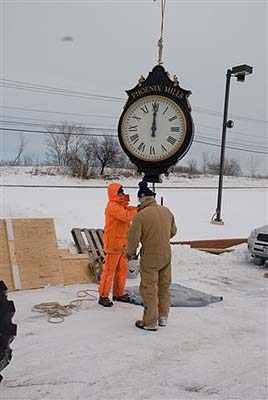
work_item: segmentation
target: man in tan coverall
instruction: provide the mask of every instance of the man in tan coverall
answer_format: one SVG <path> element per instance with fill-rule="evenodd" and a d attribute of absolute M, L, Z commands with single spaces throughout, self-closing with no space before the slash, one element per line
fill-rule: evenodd
<path fill-rule="evenodd" d="M 140 202 L 138 209 L 138 214 L 135 216 L 128 232 L 128 245 L 127 258 L 131 259 L 135 257 L 140 242 L 141 244 L 141 259 L 140 263 L 141 269 L 140 293 L 144 304 L 144 309 L 143 320 L 139 320 L 135 322 L 136 327 L 147 330 L 156 331 L 158 326 L 166 326 L 170 305 L 171 264 L 171 259 L 170 238 L 176 234 L 177 230 L 174 217 L 170 210 L 166 207 L 161 206 L 156 203 L 155 194 L 148 187 L 146 182 L 140 182 L 139 185 L 138 197 Z"/>

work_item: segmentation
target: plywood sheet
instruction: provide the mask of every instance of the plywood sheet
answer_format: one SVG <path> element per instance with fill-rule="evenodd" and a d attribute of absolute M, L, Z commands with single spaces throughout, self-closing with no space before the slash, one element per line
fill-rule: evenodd
<path fill-rule="evenodd" d="M 74 284 L 89 283 L 94 282 L 94 278 L 89 268 L 89 260 L 88 256 L 83 254 L 79 255 L 73 254 L 67 250 L 63 249 L 59 249 L 63 274 L 64 282 L 65 285 Z"/>
<path fill-rule="evenodd" d="M 63 284 L 63 275 L 62 270 L 56 237 L 53 219 L 42 218 L 38 219 L 12 219 L 12 223 L 14 235 L 14 243 L 16 259 L 18 266 L 22 289 L 26 289 L 44 287 L 48 285 L 52 285 Z M 4 272 L 10 267 L 10 263 L 5 256 L 7 241 L 6 234 L 1 249 L 3 248 L 3 254 L 1 268 Z M 5 225 L 5 221 L 2 220 L 2 225 Z"/>
<path fill-rule="evenodd" d="M 66 260 L 62 260 L 62 267 L 64 280 L 64 284 L 66 285 L 75 284 L 90 283 L 94 282 L 94 280 L 88 266 L 88 260 L 84 259 L 64 259 Z"/>

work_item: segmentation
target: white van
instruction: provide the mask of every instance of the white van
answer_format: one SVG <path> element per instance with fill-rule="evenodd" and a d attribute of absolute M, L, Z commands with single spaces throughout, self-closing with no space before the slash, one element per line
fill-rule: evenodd
<path fill-rule="evenodd" d="M 248 238 L 248 249 L 254 259 L 254 262 L 259 265 L 263 265 L 267 260 L 268 262 L 268 225 L 265 225 L 261 227 L 253 230 Z"/>

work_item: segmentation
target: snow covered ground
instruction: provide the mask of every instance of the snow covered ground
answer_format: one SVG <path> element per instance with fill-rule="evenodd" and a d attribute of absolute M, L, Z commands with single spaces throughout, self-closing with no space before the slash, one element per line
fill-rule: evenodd
<path fill-rule="evenodd" d="M 32 311 L 34 305 L 41 302 L 58 301 L 64 304 L 76 298 L 77 291 L 85 289 L 98 290 L 95 284 L 57 287 L 10 293 L 9 298 L 15 301 L 17 311 L 14 320 L 18 325 L 18 335 L 12 345 L 14 355 L 11 364 L 3 372 L 4 378 L 0 391 L 0 400 L 139 400 L 144 399 L 165 400 L 204 400 L 258 400 L 267 399 L 267 280 L 263 275 L 264 270 L 255 267 L 249 257 L 246 245 L 240 245 L 232 252 L 217 256 L 193 250 L 186 246 L 172 246 L 173 282 L 214 295 L 222 295 L 225 301 L 200 308 L 172 308 L 168 326 L 155 332 L 146 332 L 134 328 L 134 321 L 142 315 L 142 307 L 120 303 L 109 309 L 101 308 L 96 301 L 84 302 L 81 308 L 65 318 L 64 324 L 51 324 L 47 322 L 46 316 Z M 216 226 L 209 223 L 216 206 L 217 181 L 214 177 L 195 180 L 169 178 L 162 184 L 172 189 L 157 189 L 158 199 L 163 195 L 165 204 L 171 208 L 176 217 L 179 230 L 176 240 L 234 237 L 247 237 L 252 228 L 267 224 L 267 181 L 254 181 L 241 178 L 224 179 L 224 185 L 231 187 L 255 186 L 255 189 L 225 189 L 223 195 L 222 215 L 225 221 L 225 226 Z M 75 249 L 71 243 L 70 229 L 74 227 L 102 227 L 106 197 L 105 188 L 43 188 L 1 187 L 1 217 L 54 217 L 59 245 Z M 14 184 L 51 185 L 95 185 L 106 186 L 108 182 L 102 181 L 83 182 L 62 176 L 33 176 L 20 170 L 14 171 L 9 168 L 2 171 L 2 185 Z M 138 180 L 122 180 L 125 186 L 136 187 Z M 130 188 L 129 192 L 135 204 L 137 190 Z M 139 284 L 138 278 L 127 281 L 128 287 Z M 175 189 L 174 186 L 188 186 L 188 189 Z M 193 186 L 204 187 L 197 190 Z"/>

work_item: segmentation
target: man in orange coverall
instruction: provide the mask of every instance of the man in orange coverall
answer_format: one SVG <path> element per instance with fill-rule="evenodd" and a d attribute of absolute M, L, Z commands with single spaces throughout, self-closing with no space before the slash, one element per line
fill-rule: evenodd
<path fill-rule="evenodd" d="M 99 304 L 105 307 L 110 307 L 114 304 L 109 298 L 109 293 L 113 285 L 113 300 L 124 302 L 129 302 L 130 298 L 129 295 L 124 293 L 127 274 L 127 259 L 125 258 L 127 241 L 127 233 L 131 222 L 137 212 L 137 207 L 129 206 L 129 195 L 125 194 L 122 186 L 118 183 L 113 183 L 108 186 L 108 196 L 109 200 L 105 210 L 105 224 L 103 241 L 104 245 L 104 250 L 106 254 L 104 267 L 99 288 Z"/>

